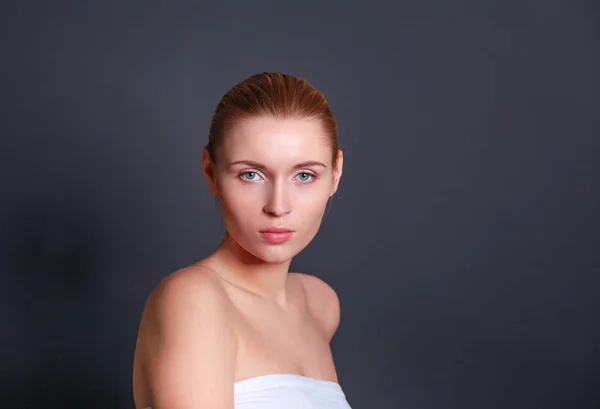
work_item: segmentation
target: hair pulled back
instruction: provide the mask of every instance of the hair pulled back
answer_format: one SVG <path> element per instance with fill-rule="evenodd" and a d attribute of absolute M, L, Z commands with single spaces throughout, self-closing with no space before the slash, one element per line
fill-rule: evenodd
<path fill-rule="evenodd" d="M 280 119 L 316 119 L 320 121 L 332 150 L 332 166 L 337 166 L 338 136 L 337 124 L 334 118 L 329 104 L 323 94 L 305 80 L 291 75 L 278 72 L 264 72 L 252 76 L 233 86 L 221 99 L 212 118 L 207 149 L 213 162 L 217 160 L 217 153 L 227 133 L 237 123 L 250 118 L 264 116 L 270 116 Z"/>

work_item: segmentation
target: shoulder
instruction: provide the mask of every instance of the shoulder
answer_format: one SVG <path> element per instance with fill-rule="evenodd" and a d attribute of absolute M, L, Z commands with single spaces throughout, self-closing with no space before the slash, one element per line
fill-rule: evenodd
<path fill-rule="evenodd" d="M 136 355 L 139 359 L 137 400 L 147 407 L 147 402 L 152 402 L 152 406 L 163 407 L 206 407 L 225 407 L 233 407 L 233 398 L 230 394 L 230 386 L 234 380 L 235 357 L 237 342 L 230 318 L 230 310 L 226 293 L 212 274 L 197 268 L 186 267 L 163 278 L 149 295 L 142 318 L 136 351 Z"/>
<path fill-rule="evenodd" d="M 340 319 L 340 304 L 338 296 L 334 289 L 323 280 L 313 275 L 302 273 L 290 273 L 301 285 L 306 292 L 307 305 L 312 314 L 318 319 L 330 339 L 331 339 L 339 327 Z"/>
<path fill-rule="evenodd" d="M 225 305 L 227 298 L 223 289 L 215 278 L 204 269 L 196 267 L 190 266 L 181 269 L 170 274 L 163 278 L 155 287 L 150 294 L 147 301 L 147 308 L 151 308 L 190 307 L 205 305 L 221 304 Z"/>
<path fill-rule="evenodd" d="M 185 267 L 166 276 L 158 283 L 147 298 L 143 316 L 144 327 L 151 331 L 175 333 L 184 328 L 187 334 L 195 328 L 199 328 L 198 324 L 218 325 L 228 323 L 229 305 L 229 300 L 221 285 L 212 275 L 201 268 L 191 267 Z"/>

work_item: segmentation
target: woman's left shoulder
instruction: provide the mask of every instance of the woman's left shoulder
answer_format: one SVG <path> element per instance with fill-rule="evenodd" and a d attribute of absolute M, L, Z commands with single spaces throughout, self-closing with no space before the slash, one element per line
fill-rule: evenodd
<path fill-rule="evenodd" d="M 306 295 L 307 306 L 311 312 L 320 322 L 330 339 L 331 339 L 339 326 L 340 320 L 340 305 L 338 296 L 334 289 L 322 279 L 313 275 L 304 273 L 290 273 L 300 284 L 304 288 Z"/>

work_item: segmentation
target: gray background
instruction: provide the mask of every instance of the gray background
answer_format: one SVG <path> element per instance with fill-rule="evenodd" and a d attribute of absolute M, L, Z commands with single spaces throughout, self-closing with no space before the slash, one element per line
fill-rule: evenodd
<path fill-rule="evenodd" d="M 222 225 L 201 173 L 201 156 L 213 110 L 222 94 L 241 79 L 260 71 L 283 71 L 306 78 L 327 95 L 339 123 L 346 168 L 338 195 L 317 239 L 294 261 L 293 268 L 322 277 L 336 289 L 342 302 L 342 324 L 332 344 L 340 379 L 353 408 L 600 408 L 599 244 L 600 60 L 600 8 L 597 1 L 466 1 L 423 0 L 403 2 L 272 2 L 62 1 L 10 1 L 0 5 L 0 192 L 0 408 L 132 408 L 131 368 L 138 321 L 147 294 L 162 276 L 209 253 L 221 238 Z"/>

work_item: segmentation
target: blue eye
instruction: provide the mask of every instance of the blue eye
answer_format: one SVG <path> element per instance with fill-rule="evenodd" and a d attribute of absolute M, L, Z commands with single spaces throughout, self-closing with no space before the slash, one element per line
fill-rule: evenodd
<path fill-rule="evenodd" d="M 242 173 L 241 172 L 240 177 L 243 179 L 249 181 L 253 181 L 257 180 L 256 178 L 258 175 L 258 173 L 253 171 L 247 171 Z"/>
<path fill-rule="evenodd" d="M 315 176 L 307 172 L 302 172 L 295 176 L 302 182 L 308 182 Z"/>

